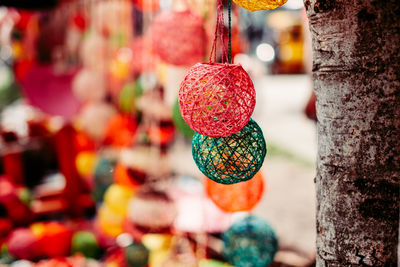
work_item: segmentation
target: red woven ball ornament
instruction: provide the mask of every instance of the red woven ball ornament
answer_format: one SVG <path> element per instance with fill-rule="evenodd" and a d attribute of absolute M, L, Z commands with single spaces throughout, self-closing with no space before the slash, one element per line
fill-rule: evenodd
<path fill-rule="evenodd" d="M 193 130 L 203 135 L 213 137 L 219 137 L 228 136 L 241 130 L 247 124 L 254 109 L 256 101 L 256 95 L 253 83 L 246 71 L 239 64 L 215 63 L 198 63 L 189 70 L 180 86 L 179 97 L 179 104 L 182 117 Z"/>
<path fill-rule="evenodd" d="M 154 19 L 151 30 L 153 41 L 153 50 L 161 59 L 167 63 L 175 65 L 188 66 L 203 60 L 205 54 L 206 42 L 206 34 L 203 25 L 203 19 L 189 11 L 167 11 L 162 13 Z"/>

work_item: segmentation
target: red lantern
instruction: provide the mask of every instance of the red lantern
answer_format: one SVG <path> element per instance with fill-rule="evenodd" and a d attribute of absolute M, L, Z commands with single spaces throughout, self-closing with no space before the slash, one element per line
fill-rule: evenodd
<path fill-rule="evenodd" d="M 198 63 L 189 70 L 180 86 L 179 97 L 179 104 L 181 113 L 183 118 L 192 129 L 201 134 L 206 136 L 215 137 L 227 136 L 235 133 L 239 131 L 247 124 L 254 109 L 256 101 L 255 89 L 252 81 L 249 76 L 241 66 L 237 64 L 211 63 Z"/>
<path fill-rule="evenodd" d="M 204 178 L 204 186 L 207 194 L 214 203 L 221 209 L 228 212 L 248 211 L 254 208 L 256 204 L 260 201 L 264 191 L 264 186 L 263 177 L 259 171 L 253 178 L 244 182 L 233 184 L 227 185 L 218 183 L 208 178 Z"/>
<path fill-rule="evenodd" d="M 151 32 L 153 40 L 153 50 L 161 59 L 167 63 L 175 65 L 188 66 L 203 60 L 205 54 L 206 42 L 206 34 L 203 26 L 203 22 L 202 18 L 188 11 L 170 11 L 161 13 L 158 17 L 156 17 L 153 23 Z"/>
<path fill-rule="evenodd" d="M 130 47 L 132 51 L 132 62 L 131 60 L 132 68 L 134 73 L 140 73 L 150 71 L 154 69 L 154 60 L 152 60 L 154 57 L 150 48 L 150 41 L 152 41 L 148 38 L 136 37 L 132 42 L 130 46 Z"/>

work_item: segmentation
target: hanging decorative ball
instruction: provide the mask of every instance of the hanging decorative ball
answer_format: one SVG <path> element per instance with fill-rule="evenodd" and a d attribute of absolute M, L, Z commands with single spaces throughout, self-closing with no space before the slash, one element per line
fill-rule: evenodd
<path fill-rule="evenodd" d="M 97 164 L 97 155 L 95 152 L 89 151 L 85 151 L 87 152 L 82 152 L 78 153 L 75 159 L 76 168 L 78 172 L 81 177 L 89 177 L 93 175 L 94 173 L 95 168 Z"/>
<path fill-rule="evenodd" d="M 142 92 L 142 89 L 139 82 L 127 82 L 122 88 L 119 95 L 119 108 L 122 112 L 135 114 L 137 109 L 136 104 L 137 99 L 139 98 Z"/>
<path fill-rule="evenodd" d="M 203 25 L 203 19 L 200 17 L 187 10 L 185 11 L 167 11 L 162 13 L 155 18 L 153 22 L 151 32 L 153 40 L 153 51 L 165 62 L 173 65 L 188 66 L 203 60 L 205 54 L 206 42 L 206 34 Z"/>
<path fill-rule="evenodd" d="M 98 202 L 99 202 L 103 200 L 104 194 L 108 187 L 112 184 L 113 180 L 115 162 L 114 162 L 109 159 L 102 157 L 100 157 L 97 162 L 94 173 L 94 183 L 95 187 L 92 194 L 93 194 L 94 199 Z"/>
<path fill-rule="evenodd" d="M 126 263 L 131 267 L 143 267 L 147 266 L 149 258 L 149 251 L 143 244 L 139 243 L 133 243 L 126 248 L 125 253 Z"/>
<path fill-rule="evenodd" d="M 92 138 L 97 140 L 102 139 L 107 123 L 116 113 L 114 106 L 104 102 L 91 102 L 84 106 L 78 120 L 82 128 L 82 130 L 86 132 Z"/>
<path fill-rule="evenodd" d="M 154 55 L 151 49 L 152 45 L 151 39 L 150 38 L 146 36 L 147 37 L 136 37 L 136 38 L 132 40 L 130 47 L 133 53 L 132 62 L 131 61 L 133 72 L 137 74 L 140 74 L 144 72 L 148 72 L 153 70 L 155 66 Z"/>
<path fill-rule="evenodd" d="M 258 172 L 252 179 L 239 183 L 228 185 L 217 183 L 210 179 L 206 178 L 204 180 L 204 184 L 205 190 L 207 194 L 214 203 L 221 209 L 227 212 L 232 212 L 247 211 L 252 210 L 255 206 L 260 200 L 263 194 L 264 190 L 264 185 L 262 173 Z"/>
<path fill-rule="evenodd" d="M 214 137 L 227 136 L 236 133 L 247 124 L 254 109 L 256 101 L 256 95 L 253 83 L 246 71 L 240 65 L 234 64 L 210 63 L 198 63 L 189 70 L 180 86 L 179 97 L 179 104 L 182 117 L 193 130 L 203 135 Z"/>
<path fill-rule="evenodd" d="M 98 210 L 97 217 L 97 222 L 101 230 L 107 235 L 115 237 L 122 233 L 123 232 L 123 228 L 122 227 L 124 219 L 124 215 L 114 211 L 107 204 L 103 204 Z"/>
<path fill-rule="evenodd" d="M 84 67 L 98 72 L 103 73 L 106 71 L 110 57 L 110 48 L 106 38 L 99 34 L 93 32 L 88 35 L 83 39 L 81 47 L 80 56 Z"/>
<path fill-rule="evenodd" d="M 246 9 L 253 12 L 253 11 L 266 10 L 271 10 L 281 6 L 287 2 L 287 0 L 233 0 L 233 2 Z"/>
<path fill-rule="evenodd" d="M 263 267 L 268 266 L 271 264 L 278 249 L 278 241 L 275 232 L 271 226 L 262 219 L 254 216 L 249 216 L 233 224 L 223 235 L 223 253 L 230 263 L 235 266 L 252 267 Z"/>
<path fill-rule="evenodd" d="M 120 114 L 120 113 L 113 116 L 107 123 L 105 129 L 103 143 L 106 145 L 108 145 L 121 148 L 128 147 L 132 146 L 135 140 L 137 125 L 136 119 L 132 115 L 126 114 Z"/>
<path fill-rule="evenodd" d="M 247 125 L 237 133 L 226 137 L 209 137 L 196 133 L 192 140 L 192 153 L 195 163 L 203 174 L 215 182 L 225 184 L 232 184 L 245 181 L 251 179 L 258 172 L 262 165 L 267 152 L 265 140 L 261 129 L 255 121 L 250 119 Z"/>
<path fill-rule="evenodd" d="M 184 120 L 181 115 L 181 113 L 179 107 L 179 103 L 180 102 L 176 101 L 172 109 L 172 116 L 173 122 L 177 130 L 181 133 L 186 137 L 188 138 L 192 138 L 194 134 L 194 132 L 190 127 Z"/>
<path fill-rule="evenodd" d="M 164 232 L 168 230 L 173 223 L 175 218 L 177 214 L 175 205 L 173 201 L 166 193 L 159 191 L 155 191 L 142 191 L 137 193 L 135 197 L 131 199 L 128 208 L 128 217 L 133 224 L 139 229 L 146 232 Z"/>
<path fill-rule="evenodd" d="M 105 79 L 101 73 L 84 68 L 77 73 L 72 82 L 72 89 L 75 97 L 83 102 L 92 100 L 93 101 L 100 101 L 105 98 L 106 94 L 106 88 L 104 84 Z"/>
<path fill-rule="evenodd" d="M 93 233 L 86 231 L 79 231 L 73 234 L 72 241 L 71 250 L 72 254 L 79 253 L 83 254 L 86 257 L 93 258 L 97 259 L 100 255 L 100 250 L 99 245 L 95 236 Z"/>
<path fill-rule="evenodd" d="M 130 200 L 133 195 L 134 194 L 132 189 L 122 186 L 123 185 L 112 184 L 107 190 L 105 193 L 104 198 L 104 202 L 110 209 L 119 214 L 124 215 L 126 214 L 129 200 Z"/>

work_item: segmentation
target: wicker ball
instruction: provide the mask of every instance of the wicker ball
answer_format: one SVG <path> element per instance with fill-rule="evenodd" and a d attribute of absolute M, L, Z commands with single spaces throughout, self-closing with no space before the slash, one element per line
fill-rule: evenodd
<path fill-rule="evenodd" d="M 248 123 L 242 130 L 235 134 L 225 137 L 208 137 L 195 133 L 192 142 L 192 153 L 195 163 L 203 174 L 215 182 L 225 184 L 231 184 L 249 180 L 258 172 L 262 165 L 267 151 L 266 144 L 262 131 L 256 122 L 251 119 Z"/>
<path fill-rule="evenodd" d="M 265 267 L 271 264 L 278 249 L 278 241 L 275 232 L 269 224 L 262 219 L 254 216 L 249 216 L 232 225 L 223 235 L 223 244 L 224 242 L 223 252 L 228 261 L 235 266 L 248 267 Z"/>
<path fill-rule="evenodd" d="M 206 34 L 203 26 L 203 22 L 202 18 L 188 11 L 167 11 L 162 13 L 154 19 L 151 30 L 153 41 L 153 50 L 162 60 L 170 64 L 188 66 L 203 60 L 205 54 L 206 42 Z"/>
<path fill-rule="evenodd" d="M 189 70 L 180 86 L 179 97 L 179 103 L 182 116 L 191 128 L 202 135 L 214 137 L 227 136 L 236 133 L 246 125 L 254 109 L 256 101 L 256 95 L 253 83 L 249 76 L 240 65 L 232 64 L 210 63 L 198 63 Z"/>
<path fill-rule="evenodd" d="M 264 186 L 263 177 L 260 171 L 254 177 L 254 178 L 244 182 L 228 185 L 221 184 L 215 182 L 210 179 L 204 178 L 204 184 L 205 190 L 210 199 L 221 209 L 227 212 L 232 212 L 247 211 L 252 210 L 255 206 L 260 200 L 263 194 L 264 190 Z"/>
<path fill-rule="evenodd" d="M 250 11 L 267 10 L 271 10 L 281 6 L 287 2 L 287 0 L 233 0 L 233 2 L 234 2 L 240 6 Z"/>
<path fill-rule="evenodd" d="M 177 101 L 176 101 L 173 107 L 172 112 L 172 116 L 173 122 L 177 130 L 181 133 L 186 137 L 188 138 L 192 138 L 194 134 L 194 132 L 189 126 L 183 119 L 180 112 L 179 106 L 179 102 Z"/>

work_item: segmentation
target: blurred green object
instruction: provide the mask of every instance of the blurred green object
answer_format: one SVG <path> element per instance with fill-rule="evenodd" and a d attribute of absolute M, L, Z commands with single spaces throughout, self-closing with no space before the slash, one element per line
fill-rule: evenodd
<path fill-rule="evenodd" d="M 139 243 L 133 243 L 126 248 L 125 255 L 126 261 L 129 267 L 143 267 L 147 266 L 149 257 L 149 251 L 143 244 Z"/>
<path fill-rule="evenodd" d="M 250 215 L 236 222 L 224 233 L 222 238 L 224 243 L 223 250 L 224 255 L 232 265 L 244 267 L 267 267 L 272 263 L 275 255 L 278 250 L 278 242 L 276 234 L 274 230 L 267 222 L 260 218 Z"/>
<path fill-rule="evenodd" d="M 16 83 L 15 82 L 12 70 L 6 65 L 2 63 L 0 63 L 0 110 L 1 110 L 6 106 L 10 104 L 21 97 L 20 92 L 18 87 Z"/>
<path fill-rule="evenodd" d="M 99 202 L 103 201 L 103 197 L 106 190 L 112 183 L 113 182 L 113 178 L 115 162 L 112 161 L 106 158 L 102 157 L 103 158 L 100 158 L 95 169 L 94 177 L 95 183 L 95 188 L 93 192 L 93 196 L 96 201 Z"/>
<path fill-rule="evenodd" d="M 178 131 L 184 135 L 186 137 L 191 139 L 195 133 L 193 129 L 191 129 L 189 125 L 185 122 L 181 115 L 179 107 L 179 102 L 177 99 L 172 110 L 172 116 L 173 122 Z"/>
<path fill-rule="evenodd" d="M 142 94 L 143 90 L 139 81 L 139 80 L 135 82 L 129 82 L 124 85 L 120 93 L 119 98 L 119 106 L 122 112 L 130 113 L 135 114 L 136 112 L 136 101 L 140 96 Z"/>
<path fill-rule="evenodd" d="M 72 254 L 79 253 L 83 254 L 85 257 L 90 258 L 95 258 L 95 259 L 99 258 L 100 254 L 100 249 L 96 238 L 94 234 L 90 232 L 86 231 L 79 231 L 74 234 L 72 240 L 71 250 Z"/>

